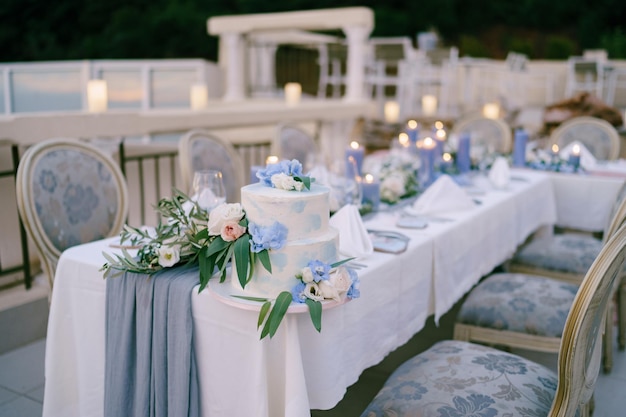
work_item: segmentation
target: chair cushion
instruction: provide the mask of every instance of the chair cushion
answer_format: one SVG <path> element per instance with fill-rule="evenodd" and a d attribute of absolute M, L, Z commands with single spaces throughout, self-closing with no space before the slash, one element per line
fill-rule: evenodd
<path fill-rule="evenodd" d="M 49 152 L 38 160 L 30 180 L 36 213 L 47 236 L 56 248 L 61 251 L 78 244 L 103 238 L 110 234 L 119 208 L 118 194 L 119 186 L 113 174 L 107 166 L 89 154 L 73 149 L 62 149 Z"/>
<path fill-rule="evenodd" d="M 405 416 L 442 417 L 478 416 L 482 417 L 503 416 L 546 416 L 549 411 L 556 391 L 557 379 L 554 373 L 543 366 L 517 356 L 479 345 L 458 341 L 444 341 L 436 344 L 426 351 L 414 357 L 403 364 L 392 374 L 383 387 L 360 417 L 390 416 L 399 417 Z"/>
<path fill-rule="evenodd" d="M 585 275 L 602 248 L 602 243 L 600 240 L 588 235 L 570 233 L 566 233 L 546 238 L 540 238 L 532 241 L 527 245 L 518 251 L 514 257 L 512 262 L 531 266 L 537 268 L 561 272 Z"/>
<path fill-rule="evenodd" d="M 457 318 L 457 322 L 500 330 L 506 330 L 547 337 L 561 337 L 567 316 L 578 288 L 577 286 L 549 278 L 523 274 L 504 273 L 491 275 L 474 288 L 463 303 Z"/>

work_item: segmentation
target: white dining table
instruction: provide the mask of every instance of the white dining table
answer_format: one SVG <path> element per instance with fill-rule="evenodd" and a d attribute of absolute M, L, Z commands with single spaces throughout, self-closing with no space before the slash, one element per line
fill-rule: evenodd
<path fill-rule="evenodd" d="M 431 221 L 425 229 L 402 229 L 395 226 L 402 210 L 387 210 L 369 218 L 365 223 L 370 228 L 399 231 L 410 237 L 408 249 L 399 255 L 378 252 L 357 261 L 367 266 L 358 271 L 361 283 L 361 297 L 334 308 L 324 310 L 321 333 L 315 331 L 306 313 L 289 313 L 273 339 L 260 340 L 256 325 L 257 313 L 225 302 L 212 291 L 193 292 L 192 305 L 194 344 L 198 367 L 202 416 L 221 416 L 298 417 L 310 415 L 310 409 L 331 409 L 341 400 L 349 386 L 356 382 L 363 370 L 378 363 L 389 353 L 402 345 L 423 328 L 428 317 L 433 314 L 437 320 L 483 276 L 511 256 L 519 244 L 538 228 L 556 224 L 556 208 L 552 181 L 546 173 L 526 171 L 517 173 L 506 189 L 495 190 L 485 178 L 477 178 L 473 188 L 474 207 L 468 210 L 445 213 L 446 222 Z M 114 238 L 69 248 L 63 253 L 57 268 L 52 295 L 46 347 L 44 417 L 98 417 L 103 415 L 105 352 L 105 305 L 106 283 L 100 269 L 105 260 L 101 252 L 114 252 L 110 245 L 118 240 Z"/>

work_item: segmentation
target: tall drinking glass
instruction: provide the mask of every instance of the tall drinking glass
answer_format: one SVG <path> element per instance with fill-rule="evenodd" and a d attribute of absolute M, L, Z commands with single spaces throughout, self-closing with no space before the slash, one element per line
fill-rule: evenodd
<path fill-rule="evenodd" d="M 221 171 L 215 170 L 203 170 L 195 172 L 192 184 L 192 199 L 202 208 L 209 211 L 227 200 Z"/>

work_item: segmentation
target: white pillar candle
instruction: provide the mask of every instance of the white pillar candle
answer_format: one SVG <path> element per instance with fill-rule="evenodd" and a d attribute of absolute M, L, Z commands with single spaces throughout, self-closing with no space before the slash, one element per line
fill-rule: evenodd
<path fill-rule="evenodd" d="M 274 164 L 279 162 L 279 160 L 278 156 L 273 155 L 266 157 L 266 165 Z"/>
<path fill-rule="evenodd" d="M 433 95 L 424 95 L 421 100 L 422 102 L 422 111 L 424 115 L 430 116 L 435 114 L 437 110 L 437 97 Z"/>
<path fill-rule="evenodd" d="M 284 88 L 285 100 L 288 106 L 293 106 L 297 105 L 300 101 L 302 92 L 301 84 L 293 82 L 289 82 L 291 83 L 286 83 Z"/>
<path fill-rule="evenodd" d="M 207 107 L 208 101 L 208 89 L 207 85 L 203 83 L 193 84 L 190 89 L 190 103 L 191 109 L 196 110 L 203 109 Z"/>
<path fill-rule="evenodd" d="M 108 100 L 107 85 L 105 80 L 89 80 L 87 84 L 87 96 L 88 108 L 89 112 L 95 113 L 102 112 L 106 111 L 108 106 Z"/>
<path fill-rule="evenodd" d="M 494 119 L 498 119 L 499 117 L 500 111 L 500 107 L 498 103 L 488 103 L 483 106 L 483 116 L 487 118 Z"/>
<path fill-rule="evenodd" d="M 384 105 L 384 117 L 386 123 L 398 123 L 399 119 L 400 108 L 398 102 L 394 101 L 386 101 Z"/>

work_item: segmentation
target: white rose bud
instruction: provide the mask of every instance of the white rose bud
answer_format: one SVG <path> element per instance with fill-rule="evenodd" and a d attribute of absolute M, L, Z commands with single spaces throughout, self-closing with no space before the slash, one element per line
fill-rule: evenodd
<path fill-rule="evenodd" d="M 315 282 L 307 283 L 304 292 L 304 294 L 306 297 L 315 301 L 323 301 L 324 297 L 321 294 L 319 287 Z"/>
<path fill-rule="evenodd" d="M 349 290 L 352 284 L 349 272 L 345 267 L 340 267 L 330 276 L 329 280 L 336 290 L 341 295 Z"/>
<path fill-rule="evenodd" d="M 314 279 L 312 271 L 309 267 L 305 267 L 302 271 L 302 281 L 306 284 L 313 282 Z"/>
<path fill-rule="evenodd" d="M 339 302 L 341 299 L 339 292 L 337 290 L 329 280 L 321 280 L 318 284 L 320 290 L 320 294 L 322 295 L 324 299 L 332 299 Z"/>

